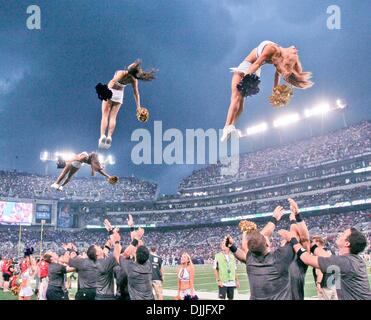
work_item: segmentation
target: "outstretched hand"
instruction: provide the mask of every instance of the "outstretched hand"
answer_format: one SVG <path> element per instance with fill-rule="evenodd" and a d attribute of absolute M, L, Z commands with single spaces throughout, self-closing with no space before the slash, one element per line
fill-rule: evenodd
<path fill-rule="evenodd" d="M 127 219 L 127 223 L 129 227 L 133 227 L 134 225 L 134 223 L 133 218 L 131 214 L 129 214 Z"/>
<path fill-rule="evenodd" d="M 290 210 L 292 214 L 297 215 L 299 213 L 299 209 L 297 203 L 291 198 L 289 198 L 288 201 L 290 205 Z"/>
<path fill-rule="evenodd" d="M 234 244 L 234 242 L 233 238 L 229 235 L 227 235 L 226 237 L 225 235 L 224 242 L 225 246 L 229 248 Z"/>
<path fill-rule="evenodd" d="M 274 211 L 273 213 L 273 217 L 277 219 L 278 222 L 282 217 L 284 212 L 284 208 L 281 206 L 277 206 Z"/>
<path fill-rule="evenodd" d="M 109 220 L 107 219 L 105 219 L 103 223 L 104 225 L 104 226 L 108 232 L 112 230 L 113 228 Z"/>

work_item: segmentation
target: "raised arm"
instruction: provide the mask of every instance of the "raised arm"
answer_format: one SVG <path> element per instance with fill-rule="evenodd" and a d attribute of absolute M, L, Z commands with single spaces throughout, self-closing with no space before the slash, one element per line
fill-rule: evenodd
<path fill-rule="evenodd" d="M 309 231 L 305 222 L 301 217 L 299 213 L 299 209 L 297 204 L 291 197 L 287 200 L 289 201 L 291 214 L 290 215 L 290 221 L 295 219 L 297 225 L 301 244 L 302 244 L 305 249 L 309 251 L 310 249 L 310 238 Z"/>
<path fill-rule="evenodd" d="M 133 255 L 138 244 L 142 237 L 144 233 L 144 229 L 143 228 L 139 228 L 138 230 L 131 232 L 131 238 L 133 239 L 130 245 L 125 249 L 124 254 L 125 257 L 129 257 Z"/>
<path fill-rule="evenodd" d="M 122 247 L 121 246 L 120 242 L 121 238 L 119 232 L 115 229 L 113 234 L 111 235 L 111 239 L 114 245 L 114 249 L 113 254 L 118 264 L 119 262 L 120 264 L 120 256 Z"/>
<path fill-rule="evenodd" d="M 233 239 L 231 236 L 227 236 L 225 239 L 227 240 L 228 238 L 228 245 L 226 242 L 226 244 L 230 249 L 231 251 L 238 260 L 245 263 L 246 261 L 246 257 L 248 250 L 246 245 L 246 252 L 245 250 L 241 248 L 237 248 Z"/>
<path fill-rule="evenodd" d="M 298 255 L 303 263 L 307 265 L 311 266 L 315 268 L 320 268 L 318 262 L 318 257 L 316 256 L 311 255 L 299 242 L 297 238 L 293 232 L 290 232 L 286 230 L 279 230 L 279 235 L 289 243 L 292 245 L 294 250 L 296 254 L 301 250 L 301 254 Z"/>
<path fill-rule="evenodd" d="M 282 206 L 277 206 L 274 211 L 272 216 L 272 220 L 267 223 L 265 227 L 261 230 L 261 234 L 269 238 L 270 238 L 275 228 L 276 222 L 277 222 L 282 218 L 284 209 L 283 208 Z"/>

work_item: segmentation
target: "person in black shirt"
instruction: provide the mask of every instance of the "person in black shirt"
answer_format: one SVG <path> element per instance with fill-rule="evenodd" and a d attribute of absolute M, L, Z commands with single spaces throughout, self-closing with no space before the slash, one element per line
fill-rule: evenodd
<path fill-rule="evenodd" d="M 150 261 L 152 265 L 152 286 L 154 290 L 155 294 L 155 299 L 158 300 L 163 300 L 163 284 L 162 286 L 164 279 L 164 271 L 162 266 L 163 262 L 162 258 L 157 255 L 157 251 L 155 246 L 152 246 L 150 250 Z"/>
<path fill-rule="evenodd" d="M 294 300 L 304 300 L 304 294 L 305 278 L 308 266 L 299 259 L 296 256 L 289 268 L 290 279 L 292 298 Z M 290 210 L 291 213 L 289 219 L 290 219 L 291 229 L 296 235 L 302 245 L 309 250 L 310 246 L 309 232 L 305 222 L 301 217 L 299 213 L 299 209 L 297 203 L 293 199 L 289 198 Z M 286 240 L 283 240 L 285 243 L 286 245 Z"/>
<path fill-rule="evenodd" d="M 291 244 L 287 244 L 278 248 L 273 252 L 270 247 L 269 238 L 272 234 L 276 224 L 281 218 L 283 214 L 283 207 L 279 206 L 274 211 L 270 223 L 269 221 L 262 231 L 255 230 L 248 235 L 243 234 L 242 248 L 237 248 L 233 239 L 229 236 L 226 237 L 226 244 L 238 260 L 245 263 L 251 291 L 250 296 L 250 300 L 291 300 L 292 296 L 290 284 L 290 277 L 288 269 L 294 258 L 294 252 Z"/>
<path fill-rule="evenodd" d="M 319 268 L 313 268 L 313 276 L 316 284 L 317 292 L 319 300 L 337 300 L 337 295 L 336 288 L 334 284 L 331 280 L 331 274 L 326 273 L 322 273 Z M 330 256 L 332 255 L 330 251 L 325 250 L 325 239 L 319 236 L 314 236 L 312 240 L 313 244 L 315 244 Z"/>
<path fill-rule="evenodd" d="M 150 254 L 148 249 L 143 245 L 138 245 L 144 233 L 144 229 L 140 228 L 138 230 L 131 232 L 132 240 L 131 244 L 125 249 L 124 256 L 128 258 L 126 262 L 125 267 L 127 273 L 128 281 L 128 288 L 131 300 L 154 300 L 152 289 L 152 267 L 149 258 Z M 135 260 L 130 258 L 134 256 Z"/>
<path fill-rule="evenodd" d="M 65 263 L 67 258 L 65 253 L 60 257 L 55 253 L 51 252 L 44 255 L 44 260 L 49 264 L 48 269 L 48 285 L 46 293 L 46 300 L 69 300 L 68 293 L 65 289 L 64 282 L 64 277 L 66 273 L 74 271 L 74 269 L 66 266 L 61 263 Z"/>
<path fill-rule="evenodd" d="M 114 291 L 114 267 L 118 265 L 120 257 L 121 248 L 120 241 L 121 238 L 118 232 L 118 229 L 113 229 L 108 220 L 106 219 L 104 223 L 108 231 L 111 233 L 110 238 L 106 243 L 102 255 L 98 255 L 96 263 L 98 274 L 96 288 L 96 295 L 95 300 L 115 300 Z M 114 250 L 113 254 L 109 254 L 112 246 L 114 246 Z"/>
<path fill-rule="evenodd" d="M 118 300 L 122 300 L 126 301 L 130 300 L 130 297 L 128 287 L 127 262 L 128 264 L 129 259 L 128 259 L 122 255 L 121 257 L 120 255 L 120 263 L 119 265 L 114 267 L 114 271 L 116 280 L 117 290 L 116 299 Z"/>
<path fill-rule="evenodd" d="M 361 232 L 354 228 L 347 229 L 337 237 L 336 244 L 339 250 L 339 255 L 325 256 L 329 255 L 321 248 L 313 244 L 310 250 L 314 255 L 311 255 L 297 240 L 294 233 L 284 230 L 280 230 L 280 235 L 292 244 L 297 256 L 306 264 L 320 269 L 322 273 L 335 273 L 331 276 L 334 278 L 339 300 L 371 300 L 371 293 L 366 264 L 359 254 L 367 247 L 367 237 Z"/>
<path fill-rule="evenodd" d="M 83 258 L 80 256 L 76 256 L 76 254 L 71 254 L 70 258 L 68 261 L 68 265 L 76 270 L 78 277 L 78 289 L 75 296 L 75 300 L 95 300 L 97 280 L 98 276 L 98 272 L 96 264 L 97 256 L 103 255 L 103 251 L 101 247 L 96 245 L 91 245 L 87 251 L 87 258 Z M 68 243 L 68 249 L 72 250 L 71 249 L 73 245 Z"/>

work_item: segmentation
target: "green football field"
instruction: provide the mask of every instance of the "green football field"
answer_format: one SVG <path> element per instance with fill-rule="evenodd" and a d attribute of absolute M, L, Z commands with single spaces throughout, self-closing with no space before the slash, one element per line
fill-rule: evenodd
<path fill-rule="evenodd" d="M 195 278 L 195 288 L 200 298 L 209 299 L 217 299 L 217 287 L 212 267 L 211 265 L 196 265 Z M 165 299 L 172 299 L 176 296 L 177 284 L 176 267 L 167 266 L 165 270 L 164 293 Z M 240 299 L 247 299 L 247 295 L 249 292 L 249 287 L 245 267 L 244 265 L 238 265 L 237 273 L 240 280 L 241 287 L 236 294 L 236 297 Z M 305 293 L 306 299 L 316 299 L 316 291 L 312 274 L 311 268 L 309 268 L 306 276 Z M 3 293 L 0 289 L 0 300 L 11 300 L 18 299 L 12 293 Z M 76 291 L 76 281 L 70 291 L 70 298 L 73 299 Z M 368 265 L 369 281 L 371 284 L 371 274 L 370 265 Z"/>

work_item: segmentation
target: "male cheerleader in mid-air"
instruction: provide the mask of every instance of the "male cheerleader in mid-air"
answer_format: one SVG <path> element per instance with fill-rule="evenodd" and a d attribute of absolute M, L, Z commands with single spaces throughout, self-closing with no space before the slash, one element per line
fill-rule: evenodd
<path fill-rule="evenodd" d="M 149 114 L 148 110 L 140 105 L 140 98 L 138 86 L 138 80 L 149 81 L 155 79 L 155 70 L 145 71 L 141 68 L 141 62 L 138 60 L 128 66 L 127 70 L 120 70 L 116 71 L 114 77 L 109 81 L 107 85 L 103 85 L 102 83 L 97 84 L 96 91 L 100 100 L 102 100 L 102 114 L 100 130 L 100 138 L 98 144 L 99 148 L 107 149 L 111 147 L 112 141 L 112 135 L 116 126 L 116 119 L 124 98 L 124 88 L 128 85 L 132 85 L 137 111 L 137 116 L 138 120 L 144 122 L 148 120 Z M 106 137 L 107 126 L 108 128 L 108 132 Z"/>
<path fill-rule="evenodd" d="M 68 183 L 74 174 L 81 168 L 82 164 L 89 164 L 91 167 L 91 174 L 94 176 L 96 172 L 100 173 L 102 175 L 107 178 L 107 179 L 110 184 L 114 184 L 118 182 L 118 178 L 115 176 L 110 176 L 104 171 L 102 166 L 98 159 L 98 154 L 94 152 L 88 153 L 83 151 L 82 153 L 75 155 L 72 160 L 67 161 L 59 160 L 58 163 L 58 167 L 63 169 L 62 173 L 60 174 L 55 183 L 52 184 L 51 187 L 57 190 L 62 191 L 64 186 Z"/>
<path fill-rule="evenodd" d="M 239 66 L 231 69 L 233 73 L 232 80 L 232 89 L 231 100 L 221 140 L 222 143 L 227 140 L 233 132 L 236 132 L 235 123 L 243 110 L 245 97 L 254 95 L 258 93 L 260 80 L 261 68 L 262 64 L 274 64 L 275 70 L 273 93 L 269 101 L 275 106 L 288 103 L 289 99 L 292 95 L 292 89 L 287 86 L 279 86 L 280 76 L 291 86 L 302 89 L 310 88 L 313 84 L 310 80 L 311 76 L 311 72 L 304 72 L 301 65 L 298 54 L 298 50 L 293 46 L 284 48 L 271 41 L 263 41 L 255 48 L 250 53 Z"/>

